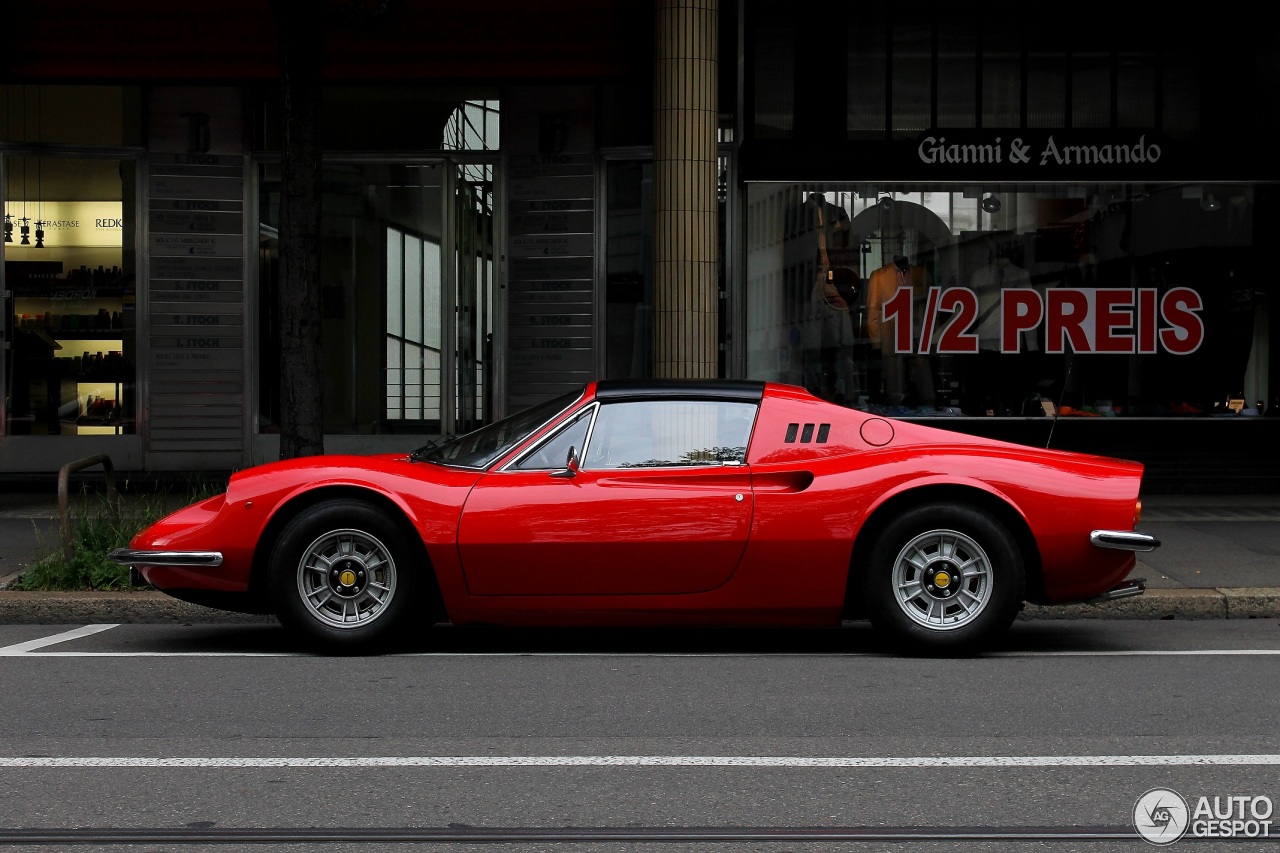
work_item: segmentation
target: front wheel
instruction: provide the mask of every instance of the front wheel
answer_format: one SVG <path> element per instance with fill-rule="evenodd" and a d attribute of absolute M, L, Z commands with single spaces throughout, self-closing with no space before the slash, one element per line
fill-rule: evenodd
<path fill-rule="evenodd" d="M 388 638 L 399 628 L 410 605 L 414 573 L 410 561 L 411 547 L 400 529 L 372 506 L 356 500 L 330 500 L 305 509 L 285 526 L 272 552 L 270 578 L 273 608 L 285 627 L 295 630 L 329 650 L 361 650 Z"/>
<path fill-rule="evenodd" d="M 1025 592 L 1025 569 L 1021 552 L 1007 528 L 985 511 L 965 505 L 931 504 L 910 509 L 889 523 L 873 546 L 863 579 L 863 590 L 870 619 L 875 626 L 910 646 L 938 650 L 964 650 L 983 644 L 1007 629 L 1015 617 Z"/>

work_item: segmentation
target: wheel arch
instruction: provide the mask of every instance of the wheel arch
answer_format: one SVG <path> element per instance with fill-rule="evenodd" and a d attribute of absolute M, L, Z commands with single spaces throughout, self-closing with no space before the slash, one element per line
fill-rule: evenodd
<path fill-rule="evenodd" d="M 1043 570 L 1040 553 L 1033 534 L 1025 519 L 1012 504 L 1000 496 L 975 486 L 962 484 L 929 484 L 908 489 L 891 496 L 874 509 L 859 528 L 852 552 L 843 608 L 843 617 L 847 619 L 862 618 L 866 615 L 863 603 L 858 599 L 859 581 L 868 568 L 871 551 L 891 519 L 909 509 L 931 503 L 965 504 L 987 511 L 1009 530 L 1024 559 L 1026 600 L 1035 602 L 1042 598 Z"/>
<path fill-rule="evenodd" d="M 269 602 L 269 566 L 270 556 L 281 534 L 289 522 L 308 509 L 330 500 L 349 499 L 367 503 L 385 514 L 386 518 L 398 526 L 418 559 L 426 575 L 427 590 L 432 599 L 430 606 L 436 609 L 439 621 L 448 618 L 433 564 L 420 534 L 415 528 L 404 508 L 387 495 L 374 489 L 354 484 L 328 484 L 304 491 L 290 497 L 276 511 L 268 521 L 255 547 L 250 578 L 250 595 L 265 604 Z"/>

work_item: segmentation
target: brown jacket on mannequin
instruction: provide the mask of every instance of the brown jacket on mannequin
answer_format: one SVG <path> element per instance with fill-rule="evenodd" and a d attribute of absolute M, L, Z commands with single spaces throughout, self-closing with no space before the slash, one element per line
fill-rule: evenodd
<path fill-rule="evenodd" d="M 905 272 L 892 262 L 872 272 L 868 280 L 867 304 L 868 308 L 867 325 L 868 335 L 874 348 L 882 348 L 882 335 L 887 336 L 892 333 L 892 328 L 885 324 L 883 312 L 885 303 L 889 302 L 900 287 L 911 286 L 913 293 L 913 303 L 922 303 L 926 295 L 926 271 L 921 265 L 912 265 Z M 893 348 L 892 338 L 888 338 L 889 348 Z"/>

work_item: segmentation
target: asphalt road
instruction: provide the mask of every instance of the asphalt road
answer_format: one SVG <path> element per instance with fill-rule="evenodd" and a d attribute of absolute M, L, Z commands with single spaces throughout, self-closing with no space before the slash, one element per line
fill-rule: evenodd
<path fill-rule="evenodd" d="M 0 625 L 0 803 L 0 849 L 155 850 L 595 850 L 1101 850 L 1142 848 L 1132 825 L 1135 801 L 1153 787 L 1171 787 L 1194 807 L 1199 796 L 1280 798 L 1280 624 L 1260 620 L 1018 622 L 998 650 L 970 659 L 895 656 L 865 625 L 809 631 L 534 631 L 441 629 L 418 649 L 381 657 L 320 657 L 295 648 L 274 625 L 153 625 L 89 626 Z M 1193 849 L 1280 849 L 1280 843 L 1192 842 Z M 1280 812 L 1270 817 L 1280 840 Z"/>

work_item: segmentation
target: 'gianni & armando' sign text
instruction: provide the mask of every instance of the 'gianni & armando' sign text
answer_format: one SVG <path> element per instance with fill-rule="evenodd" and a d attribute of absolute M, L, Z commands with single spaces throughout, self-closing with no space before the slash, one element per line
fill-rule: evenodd
<path fill-rule="evenodd" d="M 929 165 L 1004 165 L 1030 167 L 1155 165 L 1163 155 L 1162 147 L 1144 132 L 1128 140 L 1100 140 L 1096 137 L 1061 139 L 1052 133 L 1038 140 L 1024 131 L 928 132 L 918 140 L 916 152 L 921 163 Z"/>

